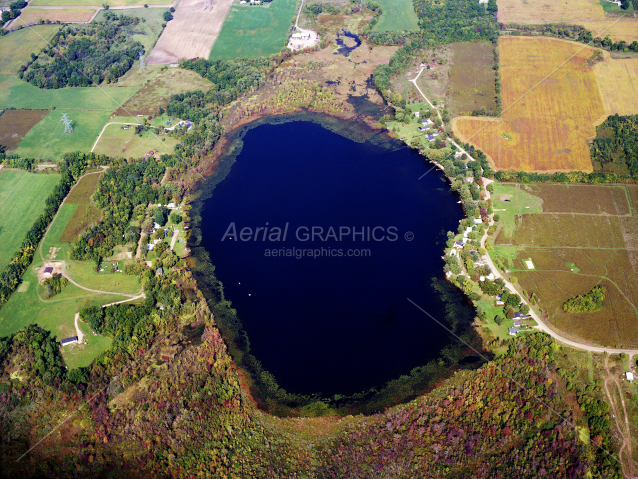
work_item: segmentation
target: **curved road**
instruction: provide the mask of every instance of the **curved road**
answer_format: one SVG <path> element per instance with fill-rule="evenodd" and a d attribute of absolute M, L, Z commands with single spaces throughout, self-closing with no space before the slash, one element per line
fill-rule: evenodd
<path fill-rule="evenodd" d="M 500 278 L 504 281 L 505 288 L 511 292 L 521 296 L 521 301 L 530 308 L 529 313 L 537 323 L 536 329 L 542 331 L 551 336 L 556 340 L 564 344 L 574 348 L 599 353 L 620 354 L 624 353 L 630 355 L 638 354 L 638 349 L 611 348 L 607 347 L 593 346 L 568 339 L 564 337 L 549 327 L 532 308 L 526 299 L 522 297 L 512 284 L 503 277 L 495 266 L 488 253 L 482 257 L 489 266 L 495 277 Z M 413 80 L 410 80 L 421 95 L 432 108 L 436 108 L 434 106 L 417 85 L 416 82 L 423 70 L 422 68 Z M 472 157 L 447 136 L 447 140 L 456 146 L 470 158 Z M 487 238 L 487 231 L 481 240 L 481 244 L 484 248 Z M 485 186 L 494 181 L 484 178 L 482 179 Z M 486 200 L 492 196 L 486 189 Z M 439 118 L 441 119 L 441 113 L 436 109 Z M 494 224 L 493 219 L 490 219 L 489 225 Z"/>

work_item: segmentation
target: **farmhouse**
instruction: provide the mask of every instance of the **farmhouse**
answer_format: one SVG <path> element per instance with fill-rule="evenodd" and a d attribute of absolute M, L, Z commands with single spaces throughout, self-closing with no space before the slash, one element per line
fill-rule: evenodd
<path fill-rule="evenodd" d="M 73 337 L 66 338 L 61 341 L 61 345 L 64 346 L 76 343 L 78 342 L 78 337 L 76 336 L 71 336 Z"/>
<path fill-rule="evenodd" d="M 519 332 L 519 329 L 515 327 L 511 327 L 508 329 L 509 335 L 514 336 Z"/>

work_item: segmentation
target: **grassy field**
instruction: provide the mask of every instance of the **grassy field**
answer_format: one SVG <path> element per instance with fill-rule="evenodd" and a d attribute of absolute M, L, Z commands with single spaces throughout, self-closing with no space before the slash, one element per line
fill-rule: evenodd
<path fill-rule="evenodd" d="M 84 111 L 56 109 L 28 132 L 16 150 L 16 153 L 24 156 L 45 159 L 56 160 L 68 152 L 77 151 L 90 151 L 93 144 L 111 114 L 106 111 Z M 69 134 L 64 133 L 64 126 L 61 120 L 63 113 L 67 113 L 72 122 L 73 132 Z"/>
<path fill-rule="evenodd" d="M 165 108 L 172 95 L 196 90 L 207 91 L 212 88 L 214 84 L 192 71 L 175 68 L 166 68 L 162 70 L 155 66 L 154 72 L 142 83 L 143 87 L 116 111 L 116 116 L 127 117 L 141 115 L 147 116 L 156 114 L 160 106 Z M 138 70 L 138 74 L 143 73 Z"/>
<path fill-rule="evenodd" d="M 100 179 L 103 176 L 99 174 L 90 174 L 83 177 L 74 187 L 65 200 L 65 204 L 78 204 L 76 205 L 85 204 L 83 205 L 92 204 L 91 197 L 95 191 Z"/>
<path fill-rule="evenodd" d="M 49 89 L 40 89 L 21 80 L 16 76 L 0 75 L 0 108 L 41 109 L 61 109 L 94 110 L 111 112 L 117 109 L 137 91 L 140 87 L 100 87 Z"/>
<path fill-rule="evenodd" d="M 120 6 L 143 6 L 144 4 L 153 5 L 168 5 L 172 2 L 168 0 L 82 0 L 81 5 L 84 6 L 90 6 L 101 7 L 104 5 L 108 5 L 109 7 Z M 30 6 L 74 6 L 78 5 L 78 0 L 34 0 L 29 3 Z"/>
<path fill-rule="evenodd" d="M 2 53 L 0 56 L 0 74 L 7 75 L 11 74 L 17 75 L 19 68 L 29 60 L 31 53 L 39 54 L 40 51 L 60 28 L 60 25 L 42 25 L 16 31 L 4 36 L 0 37 L 0 50 Z"/>
<path fill-rule="evenodd" d="M 615 18 L 611 18 L 599 21 L 589 22 L 580 22 L 579 24 L 592 32 L 594 36 L 601 36 L 601 39 L 608 35 L 612 40 L 617 41 L 624 40 L 629 44 L 634 41 L 638 40 L 638 19 L 632 16 L 634 12 L 630 12 L 628 17 L 619 20 Z"/>
<path fill-rule="evenodd" d="M 495 79 L 493 46 L 491 42 L 462 42 L 452 44 L 452 59 L 447 98 L 447 108 L 452 116 L 463 115 L 469 115 L 474 110 L 485 108 L 488 114 L 496 109 L 495 93 Z"/>
<path fill-rule="evenodd" d="M 0 268 L 4 269 L 13 255 L 20 247 L 26 233 L 36 219 L 44 210 L 46 197 L 51 193 L 61 177 L 56 174 L 36 174 L 19 171 L 2 169 L 0 173 L 0 245 Z"/>
<path fill-rule="evenodd" d="M 49 110 L 6 110 L 0 117 L 0 145 L 7 146 L 7 152 L 15 150 L 29 130 L 44 118 L 49 112 Z"/>
<path fill-rule="evenodd" d="M 102 219 L 102 211 L 92 205 L 82 204 L 78 204 L 76 208 L 59 239 L 60 242 L 74 242 L 78 240 L 78 235 L 84 231 L 85 229 L 94 225 Z"/>
<path fill-rule="evenodd" d="M 412 0 L 377 0 L 382 10 L 382 14 L 377 24 L 373 27 L 373 31 L 377 32 L 386 31 L 414 30 L 418 29 L 417 17 L 414 9 Z"/>
<path fill-rule="evenodd" d="M 495 184 L 494 209 L 506 208 L 507 212 L 496 211 L 501 217 L 496 244 L 490 253 L 493 259 L 507 269 L 510 276 L 516 277 L 524 295 L 528 297 L 533 293 L 540 299 L 540 307 L 549 322 L 570 338 L 612 347 L 638 347 L 638 256 L 635 252 L 638 248 L 638 218 L 635 210 L 629 206 L 632 191 L 624 186 L 563 185 L 555 184 L 529 185 L 511 185 Z M 591 313 L 565 313 L 561 305 L 571 297 L 587 293 L 599 283 L 606 288 L 605 308 Z M 530 198 L 536 198 L 537 209 L 524 209 L 530 202 Z M 523 261 L 532 259 L 535 269 L 529 270 Z M 511 235 L 506 234 L 513 225 L 514 230 Z"/>
<path fill-rule="evenodd" d="M 102 154 L 113 157 L 138 158 L 144 157 L 147 152 L 152 151 L 162 154 L 169 154 L 173 152 L 173 147 L 179 143 L 179 140 L 165 135 L 157 136 L 160 133 L 142 132 L 142 136 L 136 135 L 133 128 L 126 130 L 121 130 L 121 125 L 114 124 L 108 126 L 102 135 L 94 151 L 95 153 Z"/>
<path fill-rule="evenodd" d="M 276 0 L 267 8 L 247 7 L 233 5 L 224 23 L 220 34 L 214 44 L 210 54 L 210 59 L 233 59 L 239 57 L 253 57 L 277 53 L 286 46 L 287 36 L 290 26 L 294 24 L 297 4 L 296 0 Z"/>
<path fill-rule="evenodd" d="M 596 77 L 592 69 L 586 66 L 586 60 L 592 56 L 594 49 L 576 43 L 546 38 L 514 37 L 500 37 L 499 43 L 502 85 L 503 113 L 500 119 L 456 117 L 452 123 L 454 130 L 463 141 L 470 141 L 486 153 L 495 169 L 508 169 L 542 171 L 583 170 L 592 171 L 587 139 L 595 136 L 595 125 L 605 117 L 605 109 L 597 87 Z"/>
<path fill-rule="evenodd" d="M 30 8 L 25 8 L 20 16 L 16 25 L 31 25 L 38 22 L 40 20 L 47 20 L 53 22 L 59 21 L 62 23 L 70 23 L 79 22 L 84 23 L 88 22 L 95 13 L 95 9 L 89 8 L 46 9 L 40 8 Z"/>

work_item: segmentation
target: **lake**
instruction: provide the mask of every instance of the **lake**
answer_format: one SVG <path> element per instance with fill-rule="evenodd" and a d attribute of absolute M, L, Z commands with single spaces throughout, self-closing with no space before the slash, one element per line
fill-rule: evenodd
<path fill-rule="evenodd" d="M 443 175 L 414 150 L 382 133 L 360 125 L 336 122 L 321 115 L 305 114 L 247 126 L 234 137 L 244 143 L 223 161 L 225 179 L 216 178 L 213 193 L 200 203 L 202 245 L 209 254 L 217 277 L 223 282 L 226 299 L 231 301 L 250 339 L 251 351 L 275 377 L 280 386 L 293 393 L 350 394 L 380 385 L 436 358 L 451 339 L 448 332 L 409 302 L 409 298 L 445 325 L 445 304 L 431 286 L 433 278 L 443 278 L 443 254 L 447 230 L 456 231 L 463 212 L 457 196 L 451 192 Z M 458 292 L 454 299 L 471 313 Z"/>

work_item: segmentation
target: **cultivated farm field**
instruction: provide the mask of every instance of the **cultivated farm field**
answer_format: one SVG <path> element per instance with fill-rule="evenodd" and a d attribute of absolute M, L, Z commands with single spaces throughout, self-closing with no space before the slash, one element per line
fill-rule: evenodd
<path fill-rule="evenodd" d="M 464 141 L 473 143 L 486 153 L 495 169 L 535 170 L 546 171 L 577 170 L 592 171 L 587 139 L 595 137 L 595 124 L 604 120 L 606 112 L 598 90 L 597 80 L 593 70 L 586 65 L 586 60 L 592 56 L 594 49 L 576 43 L 546 38 L 514 37 L 500 37 L 499 42 L 501 69 L 503 109 L 502 119 L 458 117 L 454 119 L 452 125 L 456 134 Z"/>
<path fill-rule="evenodd" d="M 31 227 L 38 216 L 43 213 L 47 196 L 51 193 L 61 177 L 56 174 L 38 174 L 17 170 L 1 169 L 0 174 L 0 245 L 0 268 L 4 269 L 11 259 L 14 253 L 18 251 L 26 233 Z"/>
<path fill-rule="evenodd" d="M 515 231 L 500 228 L 491 257 L 503 265 L 510 275 L 515 276 L 526 297 L 534 293 L 540 300 L 539 306 L 552 326 L 570 338 L 611 347 L 638 347 L 638 219 L 635 208 L 630 205 L 634 187 L 607 185 L 567 185 L 559 184 L 521 185 L 496 183 L 495 187 L 494 210 L 506 209 L 500 216 L 507 216 L 514 209 Z M 567 313 L 562 310 L 562 304 L 571 297 L 587 293 L 599 283 L 606 288 L 605 308 L 591 313 Z M 533 196 L 542 201 L 542 212 L 520 213 Z M 528 269 L 525 263 L 530 258 L 536 268 Z M 521 191 L 521 196 L 509 194 L 516 190 Z"/>
<path fill-rule="evenodd" d="M 200 0 L 182 0 L 173 15 L 173 19 L 167 25 L 147 61 L 149 65 L 176 63 L 179 59 L 207 58 L 222 29 L 224 23 L 232 4 L 232 0 L 213 0 L 211 8 L 206 8 L 206 4 Z"/>
<path fill-rule="evenodd" d="M 233 5 L 229 12 L 220 34 L 213 46 L 209 56 L 210 60 L 221 59 L 233 59 L 239 57 L 251 57 L 274 54 L 280 51 L 285 45 L 290 26 L 294 24 L 298 3 L 294 0 L 275 0 L 267 8 Z"/>
<path fill-rule="evenodd" d="M 33 0 L 28 4 L 31 6 L 78 6 L 76 5 L 102 7 L 106 4 L 110 7 L 131 6 L 139 6 L 141 7 L 145 4 L 150 5 L 165 5 L 170 6 L 172 2 L 168 0 L 89 0 Z"/>
<path fill-rule="evenodd" d="M 29 130 L 49 114 L 49 110 L 6 110 L 0 117 L 0 145 L 6 146 L 8 151 L 15 150 Z"/>
<path fill-rule="evenodd" d="M 411 0 L 378 0 L 377 2 L 382 9 L 382 13 L 377 24 L 373 28 L 373 32 L 389 31 L 412 30 L 418 29 L 417 17 Z"/>
<path fill-rule="evenodd" d="M 609 52 L 603 52 L 604 57 L 604 61 L 596 63 L 593 68 L 596 76 L 599 89 L 605 110 L 606 115 L 617 113 L 621 115 L 629 115 L 638 113 L 638 58 L 626 59 L 612 59 Z M 635 29 L 638 35 L 638 22 Z"/>
<path fill-rule="evenodd" d="M 570 24 L 581 24 L 578 22 L 606 20 L 603 8 L 599 0 L 574 0 L 567 2 L 559 2 L 552 0 L 498 0 L 498 21 L 506 23 L 533 24 L 559 22 Z"/>
<path fill-rule="evenodd" d="M 17 76 L 9 75 L 0 75 L 0 108 L 41 109 L 62 109 L 95 110 L 112 112 L 118 108 L 140 88 L 138 87 L 97 87 L 50 89 L 41 89 L 20 80 Z M 1 38 L 10 37 L 13 33 Z"/>
<path fill-rule="evenodd" d="M 41 50 L 60 28 L 60 25 L 38 25 L 31 28 L 26 28 L 0 37 L 0 70 L 0 74 L 5 75 L 16 75 L 22 65 L 26 64 L 30 57 L 31 53 L 38 54 Z M 2 84 L 0 84 L 0 89 L 3 89 Z"/>
<path fill-rule="evenodd" d="M 16 150 L 17 154 L 27 157 L 56 160 L 62 157 L 64 153 L 76 151 L 90 151 L 95 140 L 110 116 L 109 111 L 85 111 L 56 109 L 50 113 L 27 133 Z M 64 133 L 64 126 L 61 120 L 63 112 L 72 120 L 73 132 L 69 134 Z"/>

